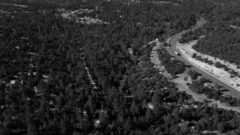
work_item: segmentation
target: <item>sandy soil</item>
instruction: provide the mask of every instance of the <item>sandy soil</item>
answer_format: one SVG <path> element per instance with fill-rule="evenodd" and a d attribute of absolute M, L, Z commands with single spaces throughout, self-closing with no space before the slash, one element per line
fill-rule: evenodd
<path fill-rule="evenodd" d="M 187 84 L 187 83 L 191 83 L 191 79 L 190 78 L 187 74 L 187 72 L 183 72 L 185 73 L 178 75 L 180 76 L 172 81 L 177 84 L 179 92 L 180 91 L 185 91 L 187 94 L 192 95 L 193 99 L 196 101 L 200 102 L 204 102 L 206 100 L 210 101 L 209 106 L 213 106 L 217 105 L 217 107 L 223 109 L 228 110 L 232 110 L 236 112 L 240 113 L 240 108 L 238 107 L 233 107 L 228 105 L 228 104 L 220 102 L 219 100 L 211 99 L 207 98 L 206 95 L 202 94 L 198 94 L 189 89 L 188 85 Z M 186 76 L 188 79 L 186 82 L 184 79 Z"/>
<path fill-rule="evenodd" d="M 172 76 L 170 75 L 162 64 L 158 57 L 158 50 L 162 48 L 163 47 L 163 43 L 159 42 L 158 40 L 154 40 L 154 41 L 149 42 L 149 44 L 155 43 L 156 44 L 152 49 L 150 56 L 150 59 L 153 64 L 154 64 L 154 68 L 158 69 L 160 74 L 161 74 L 168 78 L 172 78 Z"/>
<path fill-rule="evenodd" d="M 191 57 L 189 56 L 193 56 L 188 53 L 191 53 L 184 50 L 181 47 L 179 50 L 179 44 L 178 42 L 182 35 L 187 32 L 191 30 L 197 29 L 202 26 L 206 23 L 206 20 L 203 18 L 201 18 L 196 25 L 192 28 L 188 30 L 184 30 L 169 38 L 168 38 L 166 42 L 172 46 L 170 48 L 166 48 L 170 54 L 181 60 L 186 61 L 192 65 L 197 67 L 196 69 L 205 73 L 213 78 L 215 78 L 215 80 L 221 80 L 211 74 L 205 70 L 201 69 L 202 63 L 199 63 L 199 65 L 197 65 L 193 62 L 190 61 Z M 186 71 L 185 73 L 178 75 L 180 76 L 172 81 L 177 84 L 180 91 L 184 91 L 192 96 L 195 101 L 199 101 L 201 102 L 205 100 L 206 100 L 210 101 L 209 105 L 211 106 L 213 105 L 217 105 L 218 108 L 221 108 L 227 110 L 232 110 L 236 112 L 240 113 L 240 108 L 238 107 L 232 107 L 224 103 L 222 103 L 219 101 L 212 99 L 208 99 L 205 95 L 201 94 L 193 93 L 195 92 L 191 91 L 187 85 L 187 82 L 191 83 L 191 80 L 184 81 L 184 77 L 186 77 Z M 175 52 L 175 51 L 179 51 L 180 49 L 183 50 L 179 52 L 181 52 L 181 56 L 176 55 Z M 195 42 L 191 42 L 190 44 L 196 44 L 197 41 L 193 41 Z M 221 82 L 224 83 L 225 85 L 225 82 Z M 185 56 L 186 54 L 187 56 L 187 57 Z"/>
<path fill-rule="evenodd" d="M 192 83 L 192 82 L 191 78 L 187 75 L 187 72 L 183 72 L 185 73 L 178 75 L 179 77 L 174 79 L 173 82 L 177 84 L 179 92 L 180 91 L 185 91 L 187 94 L 192 95 L 192 96 L 195 101 L 202 102 L 208 98 L 203 94 L 198 94 L 189 89 L 188 85 L 186 84 L 188 83 Z M 186 76 L 188 79 L 186 82 L 184 79 Z"/>
<path fill-rule="evenodd" d="M 227 110 L 232 110 L 240 113 L 240 108 L 238 107 L 232 107 L 226 104 L 219 101 L 213 99 L 209 99 L 203 94 L 198 94 L 189 89 L 187 83 L 191 83 L 192 81 L 188 74 L 187 75 L 187 71 L 186 71 L 183 73 L 178 75 L 179 77 L 172 80 L 177 86 L 179 91 L 185 91 L 187 94 L 192 95 L 193 99 L 196 101 L 200 102 L 204 102 L 206 100 L 210 101 L 209 106 L 213 106 L 217 105 L 218 108 L 221 108 Z M 158 69 L 162 75 L 162 71 L 166 70 L 165 69 L 161 64 L 161 62 L 158 58 L 157 49 L 161 48 L 158 44 L 157 45 L 153 47 L 150 57 L 151 62 L 154 63 L 154 67 Z M 187 77 L 187 80 L 183 79 Z"/>
<path fill-rule="evenodd" d="M 11 6 L 18 7 L 25 8 L 29 7 L 27 5 L 23 5 L 10 3 L 0 3 L 0 5 Z"/>
<path fill-rule="evenodd" d="M 231 28 L 240 30 L 240 27 L 234 25 L 230 25 Z"/>
<path fill-rule="evenodd" d="M 167 1 L 153 1 L 153 3 L 158 4 L 170 4 L 175 6 L 179 6 L 179 4 Z"/>
<path fill-rule="evenodd" d="M 85 69 L 87 73 L 88 79 L 89 80 L 91 85 L 92 85 L 93 89 L 97 89 L 98 88 L 95 81 L 92 76 L 86 63 L 85 58 L 85 54 L 84 53 L 80 53 L 80 56 L 84 63 Z M 82 47 L 80 50 L 83 49 Z"/>
<path fill-rule="evenodd" d="M 6 11 L 0 9 L 0 14 L 9 14 L 7 15 L 12 14 L 10 12 Z"/>
<path fill-rule="evenodd" d="M 218 62 L 226 66 L 231 69 L 240 74 L 240 69 L 236 67 L 238 66 L 237 65 L 233 63 L 231 63 L 227 61 L 221 60 L 223 59 L 216 58 L 212 56 L 205 54 L 200 53 L 195 50 L 192 48 L 196 43 L 198 41 L 194 41 L 191 43 L 187 44 L 183 44 L 181 45 L 186 45 L 186 47 L 187 51 L 191 53 L 195 53 L 203 58 L 206 58 L 214 63 Z"/>
<path fill-rule="evenodd" d="M 87 9 L 81 9 L 75 10 L 71 11 L 73 10 L 58 9 L 57 10 L 61 15 L 62 17 L 66 19 L 75 21 L 76 23 L 87 24 L 108 24 L 108 23 L 101 20 L 97 18 L 94 18 L 86 16 L 82 17 L 79 17 L 77 16 L 85 13 L 91 13 L 95 10 Z"/>

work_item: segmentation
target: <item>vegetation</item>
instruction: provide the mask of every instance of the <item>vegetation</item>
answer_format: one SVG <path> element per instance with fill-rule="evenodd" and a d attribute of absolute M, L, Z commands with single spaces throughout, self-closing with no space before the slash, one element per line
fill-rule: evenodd
<path fill-rule="evenodd" d="M 185 64 L 182 62 L 178 60 L 177 60 L 173 57 L 164 49 L 160 49 L 158 52 L 159 59 L 160 59 L 163 65 L 166 69 L 168 73 L 169 73 L 173 76 L 177 76 L 176 75 L 184 72 L 185 70 Z"/>
<path fill-rule="evenodd" d="M 196 72 L 191 70 L 188 73 L 193 81 L 189 86 L 190 89 L 195 92 L 199 94 L 205 94 L 209 99 L 213 99 L 221 101 L 221 102 L 229 104 L 231 106 L 240 106 L 240 99 L 235 97 L 229 96 L 224 95 L 223 91 L 229 91 L 225 89 L 224 90 L 220 87 L 217 87 L 217 88 L 213 86 L 211 81 L 202 77 L 198 77 L 201 75 L 197 73 Z"/>
<path fill-rule="evenodd" d="M 182 36 L 182 38 L 178 41 L 181 43 L 187 43 L 194 40 L 198 40 L 198 39 L 200 35 L 192 31 L 188 32 Z"/>
<path fill-rule="evenodd" d="M 239 65 L 240 63 L 239 59 L 238 59 L 240 56 L 238 52 L 240 51 L 239 32 L 240 31 L 230 28 L 223 27 L 225 28 L 220 28 L 215 30 L 208 35 L 206 37 L 204 40 L 200 40 L 200 42 L 195 45 L 194 48 L 195 49 L 200 52 L 206 54 L 222 59 Z"/>
<path fill-rule="evenodd" d="M 79 2 L 73 4 L 59 5 L 54 1 L 49 7 L 44 4 L 27 3 L 29 8 L 16 8 L 17 12 L 14 12 L 15 8 L 5 5 L 0 5 L 1 9 L 6 12 L 1 13 L 0 30 L 0 98 L 0 133 L 4 135 L 20 134 L 41 135 L 106 134 L 166 134 L 173 135 L 200 134 L 204 130 L 218 130 L 224 133 L 240 133 L 240 115 L 234 112 L 210 107 L 205 103 L 194 102 L 190 96 L 183 92 L 179 92 L 174 84 L 156 70 L 150 62 L 149 58 L 151 46 L 142 47 L 155 38 L 163 40 L 170 35 L 179 31 L 190 27 L 196 23 L 196 14 L 207 14 L 211 9 L 212 4 L 204 7 L 207 1 L 198 0 L 185 2 L 179 2 L 180 6 L 165 4 L 155 4 L 148 2 L 136 3 L 128 5 L 120 2 L 89 1 L 84 3 Z M 81 14 L 84 16 L 97 17 L 108 24 L 85 24 L 77 23 L 73 20 L 64 20 L 55 8 L 64 8 L 71 10 L 75 10 L 79 8 L 95 10 L 90 14 Z M 165 50 L 161 50 L 159 57 L 172 75 L 180 73 L 184 70 L 184 65 L 178 61 L 172 59 Z M 192 11 L 193 5 L 198 5 L 196 9 Z M 92 86 L 95 81 L 97 88 Z"/>

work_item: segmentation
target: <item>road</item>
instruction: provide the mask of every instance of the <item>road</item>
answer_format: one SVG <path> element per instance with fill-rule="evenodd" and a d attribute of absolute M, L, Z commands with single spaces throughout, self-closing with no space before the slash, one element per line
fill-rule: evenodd
<path fill-rule="evenodd" d="M 82 50 L 85 48 L 83 47 L 81 48 L 79 48 L 79 50 L 80 54 L 79 52 L 80 57 L 83 61 L 85 68 L 85 69 L 87 73 L 88 79 L 93 88 L 94 89 L 98 89 L 98 86 L 97 88 L 96 83 L 93 78 L 86 63 L 85 56 L 84 52 Z"/>
<path fill-rule="evenodd" d="M 210 101 L 209 106 L 216 105 L 217 105 L 218 108 L 221 108 L 227 110 L 232 110 L 236 112 L 240 113 L 240 108 L 238 107 L 232 107 L 226 104 L 219 101 L 213 99 L 209 99 L 203 94 L 199 94 L 195 93 L 191 90 L 189 88 L 187 84 L 192 82 L 190 78 L 186 81 L 184 78 L 188 76 L 187 73 L 187 69 L 185 72 L 179 75 L 179 77 L 172 80 L 171 81 L 177 85 L 179 91 L 185 91 L 187 94 L 192 95 L 192 96 L 194 100 L 199 102 L 203 102 L 206 100 Z M 161 63 L 158 56 L 157 50 L 161 48 L 163 44 L 155 40 L 148 43 L 150 44 L 155 42 L 156 43 L 154 47 L 153 47 L 150 55 L 150 59 L 153 64 L 154 64 L 154 68 L 158 69 L 160 72 L 158 73 L 162 74 L 168 78 L 168 74 L 166 70 Z"/>
<path fill-rule="evenodd" d="M 178 41 L 182 36 L 184 34 L 192 30 L 197 29 L 201 27 L 207 22 L 205 19 L 201 18 L 195 26 L 187 30 L 185 30 L 181 32 L 174 35 L 168 39 L 168 43 L 172 46 L 171 47 L 167 49 L 169 53 L 177 59 L 183 62 L 188 65 L 191 65 L 190 69 L 202 74 L 202 76 L 224 87 L 229 90 L 230 95 L 232 95 L 236 97 L 240 97 L 240 92 L 234 89 L 223 82 L 217 78 L 205 71 L 199 68 L 198 66 L 192 65 L 183 57 L 179 56 L 175 54 L 176 50 L 178 53 L 179 51 L 176 47 Z M 231 110 L 240 113 L 240 111 L 239 107 L 232 107 L 224 103 L 222 103 L 219 101 L 212 99 L 208 99 L 205 95 L 201 94 L 196 94 L 191 91 L 188 87 L 184 81 L 183 77 L 181 78 L 177 78 L 172 81 L 177 84 L 179 89 L 184 91 L 193 96 L 194 100 L 197 101 L 201 102 L 205 100 L 206 99 L 210 101 L 210 106 L 216 104 L 218 108 L 221 108 L 227 110 Z"/>
<path fill-rule="evenodd" d="M 175 53 L 176 51 L 179 52 L 179 51 L 176 47 L 177 43 L 182 36 L 184 34 L 192 30 L 198 29 L 199 28 L 203 26 L 207 21 L 203 18 L 201 18 L 195 26 L 187 30 L 184 30 L 174 35 L 168 39 L 168 43 L 171 45 L 169 49 L 168 50 L 169 53 L 177 59 L 183 62 L 188 65 L 190 65 L 192 66 L 191 69 L 197 72 L 202 74 L 204 78 L 210 79 L 212 81 L 229 90 L 228 95 L 230 95 L 234 96 L 238 98 L 240 97 L 240 92 L 235 89 L 229 85 L 224 82 L 223 82 L 211 74 L 202 69 L 195 65 L 193 65 L 186 60 L 186 59 L 181 56 L 176 55 Z"/>

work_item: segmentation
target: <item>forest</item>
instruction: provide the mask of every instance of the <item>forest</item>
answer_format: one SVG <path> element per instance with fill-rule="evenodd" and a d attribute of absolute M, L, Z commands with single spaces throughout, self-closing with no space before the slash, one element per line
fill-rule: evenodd
<path fill-rule="evenodd" d="M 234 63 L 238 65 L 240 64 L 239 57 L 239 47 L 240 49 L 239 40 L 239 34 L 240 30 L 238 26 L 239 26 L 239 19 L 240 13 L 239 6 L 240 2 L 236 0 L 224 1 L 219 1 L 215 0 L 217 1 L 211 1 L 215 3 L 216 4 L 210 4 L 204 9 L 209 9 L 207 14 L 206 14 L 202 11 L 202 7 L 201 6 L 197 7 L 200 8 L 198 12 L 203 12 L 205 19 L 207 19 L 208 23 L 207 25 L 200 29 L 186 33 L 180 41 L 181 43 L 185 43 L 190 41 L 199 39 L 199 36 L 204 36 L 204 38 L 199 40 L 199 42 L 193 48 L 199 52 L 210 55 L 214 57 L 222 59 L 229 62 Z"/>
<path fill-rule="evenodd" d="M 8 5 L 0 5 L 3 12 L 0 12 L 0 63 L 1 67 L 0 74 L 0 134 L 7 135 L 71 135 L 90 134 L 143 135 L 147 134 L 172 135 L 200 134 L 204 131 L 217 131 L 228 134 L 240 134 L 240 115 L 236 112 L 219 109 L 215 106 L 210 106 L 206 103 L 201 103 L 193 101 L 192 97 L 184 92 L 178 91 L 176 85 L 158 72 L 153 66 L 149 58 L 152 45 L 144 47 L 148 42 L 157 38 L 161 41 L 165 40 L 168 36 L 193 26 L 196 22 L 199 14 L 210 17 L 211 7 L 215 7 L 212 1 L 202 0 L 185 0 L 178 3 L 182 6 L 177 6 L 169 4 L 155 4 L 151 2 L 132 3 L 128 5 L 115 1 L 111 2 L 90 0 L 92 1 L 60 4 L 53 1 L 49 4 L 45 3 L 40 4 L 23 2 L 20 4 L 27 4 L 26 8 L 14 8 Z M 62 18 L 56 8 L 63 8 L 74 11 L 79 8 L 95 10 L 90 14 L 84 14 L 81 16 L 97 17 L 108 24 L 83 24 Z M 165 65 L 171 74 L 175 75 L 184 71 L 185 65 L 177 60 L 172 60 L 166 50 L 161 50 L 159 58 L 163 60 Z M 93 81 L 97 87 L 93 87 Z M 204 6 L 207 2 L 209 6 Z"/>
<path fill-rule="evenodd" d="M 213 31 L 209 34 L 208 34 L 204 40 L 200 40 L 200 42 L 193 48 L 200 52 L 216 57 L 230 62 L 239 65 L 240 63 L 239 56 L 240 58 L 239 50 L 240 52 L 240 39 L 239 41 L 240 32 L 239 30 L 231 28 L 232 27 L 222 27 Z"/>

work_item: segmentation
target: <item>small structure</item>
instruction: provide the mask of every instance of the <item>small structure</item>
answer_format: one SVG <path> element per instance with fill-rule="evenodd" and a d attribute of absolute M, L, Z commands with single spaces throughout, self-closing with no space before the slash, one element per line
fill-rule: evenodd
<path fill-rule="evenodd" d="M 152 110 L 154 109 L 154 107 L 152 103 L 148 103 L 147 105 L 147 109 L 148 108 Z"/>
<path fill-rule="evenodd" d="M 100 127 L 100 125 L 101 121 L 98 119 L 96 119 L 94 123 L 94 127 L 97 127 L 95 128 Z"/>
<path fill-rule="evenodd" d="M 129 54 L 133 55 L 133 49 L 132 48 L 128 48 L 128 50 Z"/>
<path fill-rule="evenodd" d="M 16 84 L 16 80 L 11 80 L 10 83 L 12 85 Z"/>
<path fill-rule="evenodd" d="M 83 116 L 87 116 L 87 111 L 85 110 L 83 110 Z"/>

